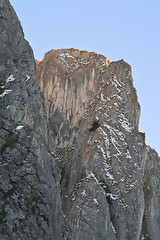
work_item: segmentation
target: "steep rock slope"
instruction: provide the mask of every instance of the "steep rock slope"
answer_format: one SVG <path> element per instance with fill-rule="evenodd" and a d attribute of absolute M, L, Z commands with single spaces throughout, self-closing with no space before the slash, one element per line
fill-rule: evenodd
<path fill-rule="evenodd" d="M 32 51 L 28 43 L 25 39 L 18 19 L 8 0 L 0 0 L 0 97 L 0 239 L 4 240 L 9 239 L 61 239 L 62 218 L 61 203 L 59 192 L 59 177 L 54 160 L 50 152 L 47 140 L 47 125 L 44 106 L 44 101 L 41 95 L 40 88 L 36 77 L 35 66 L 35 62 Z"/>
<path fill-rule="evenodd" d="M 89 53 L 86 51 L 81 51 L 74 49 L 69 50 L 53 50 L 47 53 L 44 58 L 42 62 L 37 62 L 38 69 L 37 73 L 41 89 L 44 93 L 46 101 L 47 110 L 48 118 L 49 123 L 52 130 L 53 137 L 54 139 L 56 135 L 57 143 L 60 146 L 67 146 L 70 141 L 71 145 L 75 140 L 76 135 L 78 129 L 77 126 L 83 115 L 85 110 L 88 106 L 89 102 L 94 99 L 94 95 L 98 90 L 99 86 L 99 79 L 106 65 L 108 65 L 110 61 L 105 58 L 104 56 L 93 53 Z"/>
<path fill-rule="evenodd" d="M 159 177 L 160 169 L 160 159 L 156 151 L 147 146 L 146 148 L 145 165 L 145 170 L 143 180 L 144 186 L 143 184 L 144 196 L 144 200 L 145 206 L 143 218 L 142 232 L 142 236 L 144 236 L 144 239 L 159 239 L 160 237 L 160 183 L 160 175 Z"/>
<path fill-rule="evenodd" d="M 140 113 L 140 109 L 133 83 L 130 66 L 122 60 L 117 62 L 110 63 L 105 57 L 98 54 L 81 51 L 74 49 L 61 49 L 47 52 L 42 62 L 37 62 L 37 74 L 39 79 L 41 90 L 44 93 L 47 110 L 47 116 L 51 129 L 51 137 L 56 140 L 53 147 L 57 162 L 61 171 L 61 179 L 63 210 L 71 228 L 71 235 L 73 239 L 94 239 L 98 240 L 103 239 L 138 239 L 159 239 L 159 194 L 154 186 L 160 180 L 157 172 L 152 171 L 154 161 L 155 169 L 159 169 L 159 157 L 146 148 L 144 134 L 138 131 L 138 126 Z M 148 187 L 150 190 L 150 196 L 148 199 Z"/>
<path fill-rule="evenodd" d="M 160 220 L 160 195 L 159 183 L 160 159 L 155 151 L 145 145 L 144 135 L 138 131 L 138 125 L 140 113 L 136 92 L 133 86 L 130 66 L 122 60 L 110 63 L 104 56 L 74 49 L 53 50 L 47 53 L 42 62 L 37 61 L 37 74 L 39 79 L 40 87 L 37 80 L 35 70 L 35 62 L 31 48 L 25 39 L 19 22 L 15 13 L 8 0 L 0 0 L 0 42 L 1 46 L 0 57 L 0 169 L 0 239 L 20 239 L 85 240 L 148 239 L 159 240 L 160 232 L 159 226 Z"/>

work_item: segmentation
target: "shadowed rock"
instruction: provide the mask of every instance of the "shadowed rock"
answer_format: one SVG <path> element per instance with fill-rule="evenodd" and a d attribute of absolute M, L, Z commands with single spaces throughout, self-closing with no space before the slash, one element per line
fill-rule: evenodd
<path fill-rule="evenodd" d="M 18 19 L 13 9 L 8 0 L 4 1 L 0 0 L 0 44 L 1 48 L 0 53 L 0 142 L 0 239 L 56 239 L 62 239 L 62 217 L 59 182 L 59 175 L 53 158 L 50 152 L 47 137 L 47 128 L 46 115 L 44 105 L 44 100 L 41 95 L 40 88 L 36 76 L 35 62 L 32 50 L 27 42 L 24 38 L 24 35 Z"/>

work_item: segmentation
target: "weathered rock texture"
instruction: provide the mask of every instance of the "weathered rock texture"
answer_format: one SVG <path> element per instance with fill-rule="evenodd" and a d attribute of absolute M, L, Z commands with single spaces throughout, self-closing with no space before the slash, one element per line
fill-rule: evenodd
<path fill-rule="evenodd" d="M 8 0 L 0 0 L 0 240 L 23 239 L 61 239 L 61 221 L 62 216 L 59 183 L 59 175 L 56 169 L 55 162 L 50 152 L 47 137 L 47 125 L 44 107 L 44 101 L 41 95 L 40 90 L 35 71 L 35 62 L 32 51 L 28 43 L 24 38 L 22 29 L 15 13 Z"/>
<path fill-rule="evenodd" d="M 94 100 L 100 86 L 99 80 L 101 77 L 104 68 L 109 64 L 109 60 L 108 60 L 103 56 L 93 53 L 89 53 L 86 51 L 81 51 L 73 49 L 68 50 L 53 50 L 47 53 L 44 58 L 42 62 L 37 63 L 38 67 L 36 68 L 38 69 L 37 73 L 39 80 L 41 89 L 44 93 L 47 108 L 48 118 L 52 131 L 53 138 L 57 137 L 56 138 L 58 145 L 66 146 L 70 143 L 73 143 L 79 129 L 78 123 L 83 119 L 83 116 L 88 107 L 91 100 Z"/>
<path fill-rule="evenodd" d="M 130 66 L 122 60 L 117 62 L 111 62 L 101 55 L 73 49 L 52 50 L 46 54 L 42 62 L 37 61 L 37 81 L 35 66 L 35 62 L 31 48 L 25 39 L 19 22 L 15 13 L 8 0 L 0 0 L 0 107 L 0 180 L 0 239 L 8 240 L 13 239 L 91 240 L 133 240 L 148 239 L 160 240 L 160 191 L 159 183 L 160 159 L 155 151 L 145 145 L 145 135 L 138 131 L 140 109 L 133 83 Z"/>
<path fill-rule="evenodd" d="M 72 230 L 70 235 L 75 239 L 138 239 L 159 239 L 159 210 L 154 210 L 159 208 L 159 194 L 157 191 L 158 186 L 154 187 L 159 181 L 158 173 L 159 159 L 155 153 L 149 151 L 145 144 L 145 135 L 139 132 L 138 128 L 140 113 L 140 109 L 133 83 L 130 66 L 122 60 L 117 62 L 110 63 L 104 56 L 74 49 L 63 49 L 61 50 L 53 50 L 47 53 L 42 62 L 37 63 L 37 73 L 40 84 L 41 90 L 44 93 L 47 110 L 47 116 L 51 131 L 52 138 L 56 140 L 55 145 L 59 147 L 55 152 L 61 173 L 62 200 L 63 210 Z M 151 170 L 154 165 L 156 171 Z"/>

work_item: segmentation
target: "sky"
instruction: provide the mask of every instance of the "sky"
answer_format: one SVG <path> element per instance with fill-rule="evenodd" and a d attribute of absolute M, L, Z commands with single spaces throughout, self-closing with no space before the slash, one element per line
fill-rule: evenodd
<path fill-rule="evenodd" d="M 109 0 L 26 0 L 10 0 L 21 22 L 24 31 L 25 37 L 29 42 L 34 52 L 35 58 L 41 60 L 46 52 L 52 49 L 69 48 L 77 48 L 82 50 L 93 51 L 106 56 L 109 60 L 114 61 L 122 59 L 131 65 L 134 83 L 138 95 L 138 99 L 141 106 L 141 113 L 139 130 L 146 133 L 146 143 L 156 150 L 160 154 L 160 146 L 159 142 L 160 134 L 160 76 L 159 72 L 160 68 L 160 0 Z"/>

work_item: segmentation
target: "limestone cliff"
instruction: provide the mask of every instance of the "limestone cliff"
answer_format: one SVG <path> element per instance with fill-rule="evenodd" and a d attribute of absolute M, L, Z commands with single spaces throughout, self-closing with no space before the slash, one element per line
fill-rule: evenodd
<path fill-rule="evenodd" d="M 61 220 L 62 216 L 60 195 L 59 176 L 55 162 L 50 152 L 47 137 L 47 124 L 44 104 L 44 100 L 41 95 L 40 90 L 36 76 L 35 62 L 32 51 L 28 43 L 24 38 L 24 35 L 18 19 L 8 0 L 0 0 L 0 94 L 0 240 L 35 239 L 62 239 L 62 230 Z"/>
<path fill-rule="evenodd" d="M 159 168 L 159 158 L 149 151 L 145 144 L 145 135 L 139 132 L 138 128 L 140 113 L 140 108 L 137 98 L 136 90 L 134 89 L 130 66 L 122 60 L 110 63 L 104 56 L 75 49 L 63 49 L 59 50 L 53 50 L 45 54 L 43 61 L 37 64 L 37 73 L 41 89 L 44 94 L 48 120 L 52 137 L 55 144 L 53 149 L 61 172 L 62 202 L 63 210 L 72 230 L 70 235 L 75 239 L 142 239 L 159 239 L 160 234 L 158 225 L 159 223 L 159 211 L 154 210 L 158 207 L 159 195 L 153 186 L 156 180 L 159 182 L 159 178 L 155 172 L 151 170 L 153 166 L 149 156 L 154 160 L 155 169 Z"/>
<path fill-rule="evenodd" d="M 93 53 L 89 53 L 86 51 L 81 51 L 74 49 L 70 49 L 66 50 L 53 50 L 47 53 L 44 58 L 42 62 L 38 63 L 37 68 L 37 73 L 41 89 L 44 93 L 47 108 L 48 120 L 50 124 L 54 138 L 56 137 L 58 145 L 65 146 L 70 142 L 72 144 L 76 135 L 77 128 L 78 124 L 82 119 L 85 111 L 92 99 L 94 101 L 94 97 L 98 91 L 99 86 L 100 88 L 99 80 L 109 62 L 104 56 Z"/>
<path fill-rule="evenodd" d="M 160 239 L 160 194 L 159 183 L 160 159 L 155 151 L 145 145 L 145 135 L 139 132 L 138 128 L 140 109 L 135 88 L 133 86 L 131 67 L 122 60 L 115 62 L 111 62 L 104 56 L 94 53 L 72 49 L 53 50 L 45 54 L 43 61 L 35 61 L 30 47 L 24 36 L 22 29 L 15 13 L 8 0 L 0 0 L 0 107 L 0 192 L 0 239 L 8 240 L 12 239 L 67 240 L 139 240 Z M 38 81 L 36 75 L 36 64 L 37 70 Z"/>

